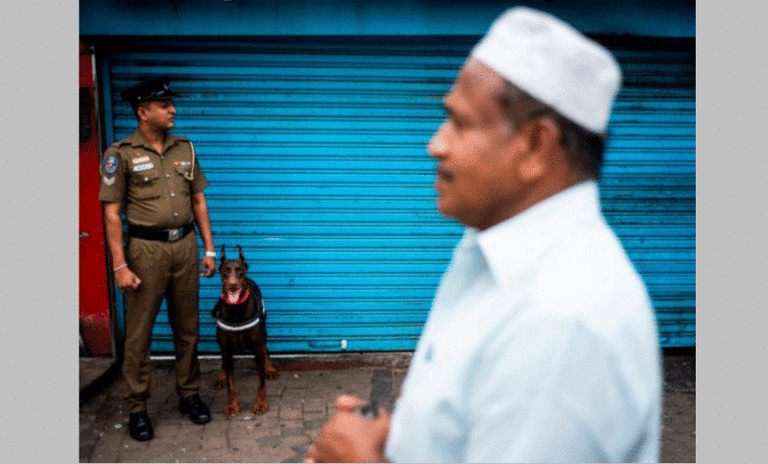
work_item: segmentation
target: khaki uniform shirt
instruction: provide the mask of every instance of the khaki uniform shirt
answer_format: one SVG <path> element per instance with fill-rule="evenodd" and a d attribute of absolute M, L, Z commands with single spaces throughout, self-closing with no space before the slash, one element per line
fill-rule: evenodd
<path fill-rule="evenodd" d="M 100 170 L 101 180 L 99 200 L 119 203 L 125 200 L 125 217 L 128 224 L 142 226 L 160 228 L 178 228 L 193 221 L 191 196 L 209 186 L 196 159 L 193 161 L 191 142 L 186 138 L 167 135 L 162 154 L 158 154 L 150 145 L 138 128 L 132 135 L 112 145 L 104 154 Z"/>

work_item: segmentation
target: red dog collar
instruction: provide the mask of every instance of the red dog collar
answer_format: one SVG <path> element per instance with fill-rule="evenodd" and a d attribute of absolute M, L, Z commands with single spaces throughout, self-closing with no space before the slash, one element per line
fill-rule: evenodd
<path fill-rule="evenodd" d="M 239 299 L 231 293 L 227 294 L 222 290 L 221 299 L 226 303 L 232 305 L 239 305 L 245 302 L 249 298 L 250 294 L 248 287 L 246 285 L 245 291 L 241 295 Z"/>

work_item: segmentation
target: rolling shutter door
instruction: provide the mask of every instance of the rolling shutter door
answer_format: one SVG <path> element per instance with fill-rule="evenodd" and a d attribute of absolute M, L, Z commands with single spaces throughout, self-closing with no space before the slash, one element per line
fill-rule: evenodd
<path fill-rule="evenodd" d="M 610 123 L 610 135 L 600 187 L 603 212 L 609 224 L 613 227 L 645 282 L 654 305 L 662 347 L 695 347 L 695 154 L 695 50 L 693 40 L 657 40 L 623 45 L 607 44 L 621 64 L 624 82 L 614 107 Z"/>
<path fill-rule="evenodd" d="M 274 352 L 340 351 L 344 340 L 349 351 L 414 349 L 439 279 L 463 230 L 436 212 L 432 187 L 434 163 L 425 152 L 426 143 L 443 119 L 441 97 L 447 91 L 476 38 L 438 39 L 400 38 L 330 39 L 326 38 L 207 41 L 188 39 L 139 40 L 110 44 L 102 67 L 110 84 L 108 124 L 115 140 L 128 136 L 137 125 L 128 105 L 119 101 L 119 92 L 146 76 L 165 72 L 176 77 L 171 88 L 180 93 L 175 133 L 191 138 L 210 185 L 206 192 L 217 251 L 226 244 L 228 257 L 234 257 L 241 245 L 250 265 L 249 274 L 262 288 L 268 313 L 269 348 Z M 647 284 L 660 318 L 663 345 L 674 346 L 692 345 L 695 322 L 694 272 L 695 136 L 692 50 L 665 53 L 617 49 L 628 86 L 622 91 L 615 110 L 602 187 L 606 217 L 615 228 Z M 209 313 L 219 295 L 219 278 L 201 280 L 201 352 L 217 352 L 214 322 Z M 153 331 L 153 353 L 172 352 L 172 336 L 164 308 Z"/>

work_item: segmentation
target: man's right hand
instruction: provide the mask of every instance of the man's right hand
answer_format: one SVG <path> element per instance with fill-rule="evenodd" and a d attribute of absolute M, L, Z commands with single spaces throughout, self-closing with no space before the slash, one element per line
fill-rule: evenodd
<path fill-rule="evenodd" d="M 390 415 L 386 410 L 380 408 L 377 417 L 373 420 L 367 419 L 359 415 L 356 410 L 365 403 L 357 397 L 343 396 L 336 400 L 337 413 L 325 424 L 316 440 L 309 448 L 305 463 L 319 463 L 324 462 L 333 463 L 368 462 L 379 463 L 386 462 L 383 453 L 386 440 L 389 431 Z"/>
<path fill-rule="evenodd" d="M 140 278 L 136 275 L 127 267 L 124 267 L 115 272 L 115 276 L 116 280 L 118 286 L 122 292 L 131 292 L 136 290 L 142 282 Z"/>

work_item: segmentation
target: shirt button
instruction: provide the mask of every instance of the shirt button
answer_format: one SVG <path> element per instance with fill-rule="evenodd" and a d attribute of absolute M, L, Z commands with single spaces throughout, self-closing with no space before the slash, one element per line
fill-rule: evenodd
<path fill-rule="evenodd" d="M 144 180 L 146 182 L 150 179 L 147 177 L 145 177 Z"/>
<path fill-rule="evenodd" d="M 171 195 L 171 197 L 175 197 L 175 193 L 171 193 L 170 197 Z"/>
<path fill-rule="evenodd" d="M 170 174 L 166 174 L 166 177 L 169 178 L 170 176 Z"/>
<path fill-rule="evenodd" d="M 176 212 L 174 212 L 173 215 L 174 217 L 178 217 L 178 213 Z"/>

